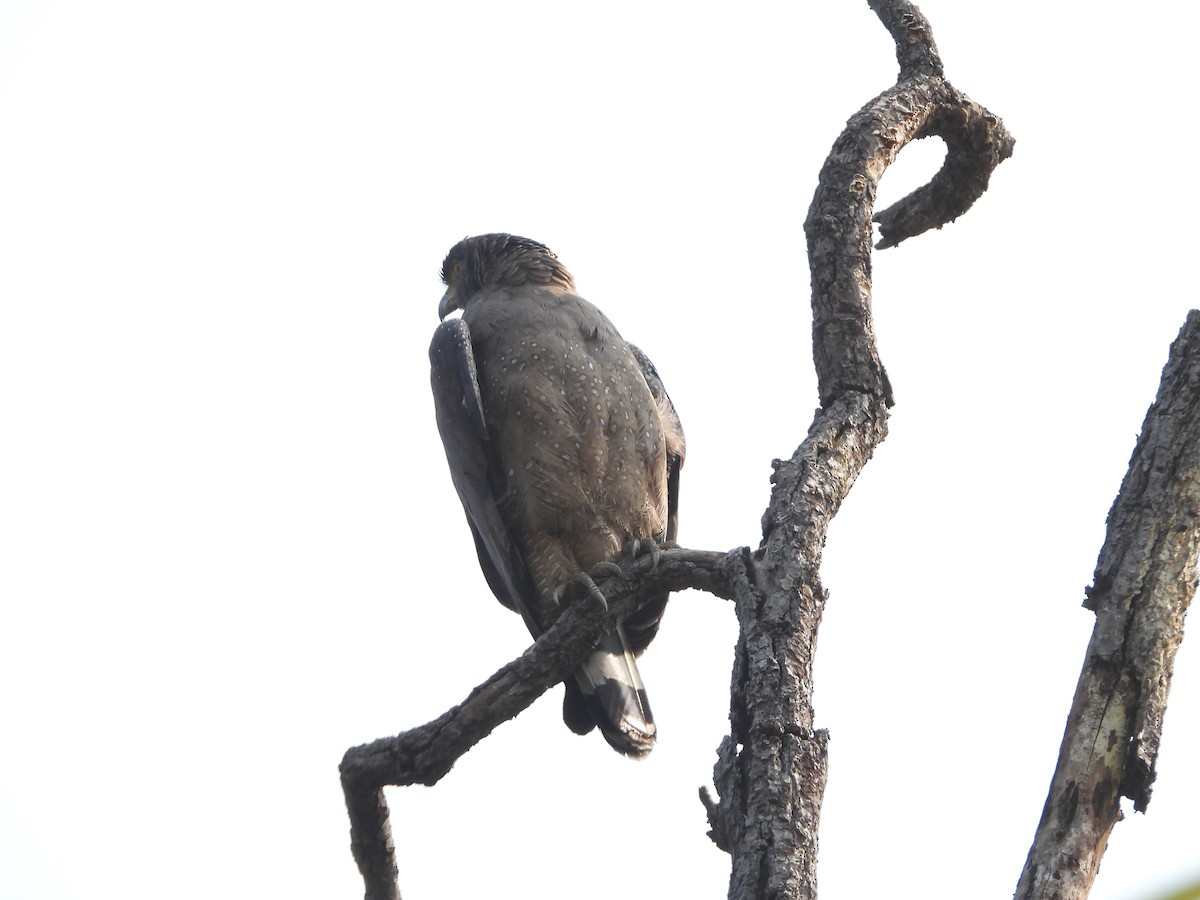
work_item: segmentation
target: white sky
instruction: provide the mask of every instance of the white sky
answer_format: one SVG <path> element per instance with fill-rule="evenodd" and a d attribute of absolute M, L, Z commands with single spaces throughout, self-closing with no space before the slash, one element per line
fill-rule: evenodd
<path fill-rule="evenodd" d="M 849 115 L 895 79 L 891 42 L 864 2 L 612 3 L 583 12 L 566 3 L 7 2 L 0 6 L 0 590 L 1 597 L 0 896 L 19 900 L 362 896 L 335 767 L 346 747 L 429 720 L 528 644 L 522 623 L 492 600 L 478 569 L 433 423 L 426 359 L 445 251 L 464 234 L 506 229 L 550 244 L 593 300 L 656 360 L 686 424 L 682 542 L 712 550 L 757 543 L 772 457 L 791 454 L 815 407 L 802 224 L 821 161 Z M 1019 141 L 985 198 L 957 224 L 877 256 L 875 313 L 882 354 L 898 394 L 889 435 L 830 532 L 823 578 L 832 595 L 819 641 L 817 716 L 833 735 L 820 864 L 822 896 L 1010 897 L 1038 819 L 1092 619 L 1081 607 L 1111 504 L 1171 342 L 1198 295 L 1180 249 L 1198 201 L 1187 157 L 1199 12 L 1190 5 L 925 2 L 953 83 L 1003 117 Z M 390 793 L 406 898 L 610 898 L 617 889 L 723 898 L 728 860 L 708 843 L 696 788 L 707 781 L 726 722 L 733 612 L 722 600 L 679 595 L 642 667 L 662 734 L 651 759 L 636 765 L 561 726 L 559 689 L 498 731 L 436 787 Z M 1117 826 L 1093 898 L 1144 900 L 1154 887 L 1200 876 L 1200 648 L 1181 650 L 1151 810 Z M 883 202 L 900 197 L 938 164 L 938 146 L 914 146 L 883 182 Z"/>

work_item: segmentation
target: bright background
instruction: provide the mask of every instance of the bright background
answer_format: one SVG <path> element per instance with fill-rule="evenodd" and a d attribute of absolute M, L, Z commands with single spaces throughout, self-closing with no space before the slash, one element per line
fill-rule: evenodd
<path fill-rule="evenodd" d="M 793 452 L 816 407 L 802 223 L 823 157 L 849 115 L 895 80 L 893 45 L 864 2 L 605 3 L 142 2 L 6 2 L 0 6 L 0 655 L 0 896 L 14 900 L 361 896 L 336 769 L 346 747 L 416 725 L 443 711 L 529 643 L 520 621 L 493 601 L 480 574 L 434 428 L 426 362 L 444 253 L 463 235 L 504 229 L 549 243 L 593 299 L 658 363 L 688 429 L 682 540 L 695 548 L 757 545 L 772 458 Z M 1113 499 L 1171 342 L 1198 295 L 1186 263 L 1197 195 L 1189 158 L 1199 10 L 1190 4 L 977 4 L 924 2 L 953 83 L 1004 118 L 1019 142 L 985 197 L 958 223 L 876 257 L 875 316 L 882 354 L 898 394 L 890 433 L 830 531 L 823 579 L 832 593 L 819 643 L 817 716 L 833 737 L 821 846 L 822 897 L 1009 898 L 1037 823 L 1093 616 L 1081 608 Z M 724 896 L 728 860 L 709 843 L 696 787 L 707 782 L 726 720 L 734 616 L 726 602 L 693 593 L 677 597 L 643 666 L 662 735 L 652 758 L 636 765 L 561 726 L 558 689 L 470 753 L 439 786 L 390 792 L 406 898 Z M 1093 898 L 1139 900 L 1200 874 L 1200 647 L 1182 646 L 1151 808 L 1117 826 Z M 883 182 L 883 204 L 902 196 L 938 165 L 938 144 L 913 146 Z"/>

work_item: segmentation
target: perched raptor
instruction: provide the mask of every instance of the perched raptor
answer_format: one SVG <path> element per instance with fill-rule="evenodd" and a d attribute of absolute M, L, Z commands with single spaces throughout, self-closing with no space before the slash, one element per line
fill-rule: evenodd
<path fill-rule="evenodd" d="M 535 638 L 559 616 L 562 588 L 579 573 L 620 557 L 633 542 L 673 540 L 676 534 L 679 475 L 686 448 L 679 418 L 651 362 L 638 348 L 626 342 L 598 308 L 576 294 L 572 276 L 548 248 L 531 240 L 500 233 L 467 238 L 451 249 L 441 269 L 446 291 L 438 309 L 440 319 L 461 308 L 463 316 L 441 322 L 430 349 L 436 417 L 454 482 L 469 522 L 483 574 L 500 602 L 521 614 Z M 605 637 L 567 683 L 563 718 L 572 730 L 582 734 L 597 726 L 614 749 L 634 757 L 649 753 L 657 733 L 635 659 L 655 636 L 668 596 L 664 594 L 651 600 L 612 634 Z"/>

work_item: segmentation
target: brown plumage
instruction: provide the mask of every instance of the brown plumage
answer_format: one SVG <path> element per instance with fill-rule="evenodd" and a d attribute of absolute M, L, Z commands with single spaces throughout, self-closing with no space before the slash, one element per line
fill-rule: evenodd
<path fill-rule="evenodd" d="M 463 240 L 449 252 L 441 273 L 447 289 L 438 310 L 441 317 L 462 308 L 463 317 L 441 323 L 431 344 L 432 380 L 439 427 L 455 484 L 467 515 L 485 576 L 500 602 L 520 612 L 535 637 L 558 617 L 560 593 L 569 579 L 603 561 L 618 559 L 631 540 L 674 540 L 677 522 L 678 482 L 685 442 L 677 414 L 651 363 L 640 350 L 624 341 L 605 315 L 577 294 L 570 274 L 545 246 L 524 238 L 495 233 Z M 581 734 L 597 724 L 611 745 L 635 757 L 651 750 L 656 730 L 634 658 L 655 635 L 668 596 L 652 599 L 616 632 L 604 639 L 568 684 L 563 718 Z"/>

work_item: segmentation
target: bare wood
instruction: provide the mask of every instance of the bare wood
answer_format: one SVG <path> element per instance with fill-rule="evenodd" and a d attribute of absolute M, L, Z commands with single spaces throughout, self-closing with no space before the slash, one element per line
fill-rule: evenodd
<path fill-rule="evenodd" d="M 871 221 L 878 180 L 907 142 L 927 134 L 942 134 L 953 152 L 932 182 L 877 218 L 886 221 L 892 243 L 954 219 L 982 193 L 993 168 L 1012 153 L 1013 141 L 1001 122 L 945 82 L 927 21 L 911 3 L 870 1 L 895 38 L 901 70 L 900 82 L 853 116 L 827 158 L 805 226 L 812 276 L 814 354 L 822 406 L 792 459 L 776 463 L 772 496 L 763 520 L 763 539 L 745 579 L 735 579 L 735 601 L 740 627 L 732 682 L 731 735 L 720 746 L 713 778 L 722 802 L 703 796 L 715 842 L 732 852 L 731 899 L 816 898 L 817 829 L 826 776 L 826 732 L 815 729 L 811 702 L 813 653 L 826 596 L 818 571 L 828 526 L 886 430 L 887 409 L 893 397 L 875 342 L 870 309 Z"/>
<path fill-rule="evenodd" d="M 1108 517 L 1108 530 L 1085 605 L 1096 612 L 1096 622 L 1075 695 L 1046 804 L 1016 892 L 1018 900 L 1077 900 L 1089 894 L 1112 828 L 1121 817 L 1120 797 L 1132 799 L 1135 810 L 1144 811 L 1149 801 L 1175 654 L 1182 637 L 1183 621 L 1196 588 L 1200 533 L 1200 311 L 1192 311 L 1171 350 L 1154 404 L 1150 407 L 1123 483 Z"/>

